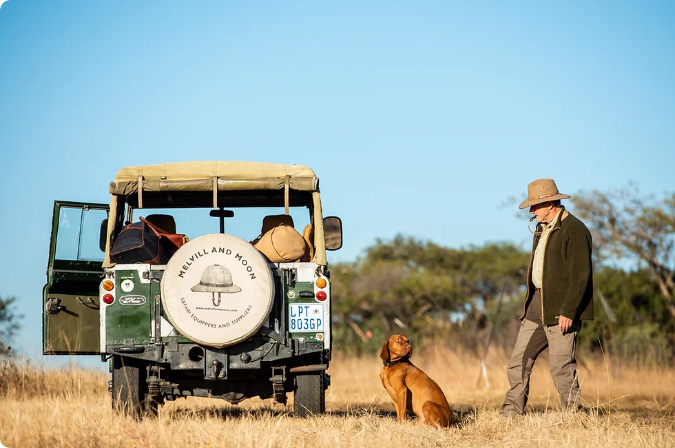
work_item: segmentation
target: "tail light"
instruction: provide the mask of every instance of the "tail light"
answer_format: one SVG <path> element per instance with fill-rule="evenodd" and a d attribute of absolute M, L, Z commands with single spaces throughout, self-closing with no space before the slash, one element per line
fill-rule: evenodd
<path fill-rule="evenodd" d="M 327 296 L 326 292 L 324 291 L 318 291 L 316 294 L 316 298 L 318 301 L 322 301 L 326 300 Z"/>
<path fill-rule="evenodd" d="M 112 304 L 114 300 L 114 298 L 112 294 L 104 294 L 102 298 L 103 302 L 109 305 L 110 304 Z"/>

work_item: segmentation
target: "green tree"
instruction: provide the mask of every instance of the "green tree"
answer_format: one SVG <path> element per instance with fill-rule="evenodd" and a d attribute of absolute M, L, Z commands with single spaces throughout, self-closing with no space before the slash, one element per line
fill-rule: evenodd
<path fill-rule="evenodd" d="M 453 325 L 461 325 L 467 330 L 475 333 L 485 328 L 487 312 L 499 296 L 522 303 L 522 290 L 529 254 L 509 243 L 495 243 L 464 249 L 453 249 L 399 235 L 390 241 L 379 240 L 366 250 L 365 256 L 355 262 L 339 264 L 333 267 L 333 309 L 337 322 L 335 327 L 336 335 L 344 346 L 373 350 L 390 334 L 400 332 L 422 340 L 437 337 L 450 331 Z M 508 320 L 518 316 L 508 316 Z"/>
<path fill-rule="evenodd" d="M 646 264 L 652 279 L 658 287 L 671 319 L 675 320 L 675 265 L 672 257 L 675 244 L 675 193 L 671 193 L 660 199 L 650 196 L 641 196 L 636 187 L 627 187 L 620 190 L 605 193 L 597 191 L 582 192 L 573 199 L 576 214 L 588 225 L 594 239 L 596 257 L 599 262 L 611 257 L 628 259 Z"/>
<path fill-rule="evenodd" d="M 16 298 L 12 297 L 4 298 L 0 297 L 0 354 L 7 354 L 11 348 L 7 344 L 11 341 L 13 337 L 20 328 L 19 319 L 23 317 L 22 315 L 17 315 L 14 310 Z"/>
<path fill-rule="evenodd" d="M 642 364 L 668 364 L 672 358 L 675 340 L 673 338 L 674 329 L 672 320 L 656 283 L 650 280 L 651 273 L 648 269 L 626 270 L 608 266 L 601 266 L 594 271 L 595 301 L 595 320 L 584 322 L 584 328 L 580 335 L 580 344 L 599 350 L 599 345 L 624 359 L 638 362 Z"/>

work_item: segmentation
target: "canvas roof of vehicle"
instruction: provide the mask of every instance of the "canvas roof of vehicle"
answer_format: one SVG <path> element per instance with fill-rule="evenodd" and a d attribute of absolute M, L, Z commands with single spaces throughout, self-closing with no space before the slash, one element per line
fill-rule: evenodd
<path fill-rule="evenodd" d="M 110 187 L 112 198 L 110 206 L 110 216 L 116 216 L 118 203 L 117 196 L 128 196 L 137 194 L 140 208 L 141 196 L 147 192 L 151 193 L 176 191 L 193 192 L 214 191 L 214 202 L 218 192 L 224 191 L 279 190 L 284 189 L 287 175 L 290 189 L 310 193 L 313 206 L 313 218 L 315 245 L 316 249 L 312 261 L 322 265 L 326 264 L 325 246 L 319 188 L 319 180 L 312 169 L 301 165 L 295 165 L 234 161 L 205 161 L 201 162 L 183 162 L 129 167 L 120 169 Z M 114 233 L 115 221 L 111 219 L 108 224 L 106 249 L 103 267 L 109 267 L 113 265 L 109 257 L 110 247 L 110 235 Z"/>
<path fill-rule="evenodd" d="M 142 182 L 142 191 L 201 191 L 213 189 L 214 178 L 218 185 L 218 190 L 275 190 L 284 188 L 286 176 L 290 176 L 290 189 L 304 191 L 318 191 L 318 179 L 312 169 L 301 165 L 295 165 L 234 161 L 205 161 L 201 162 L 184 162 L 128 167 L 120 169 L 110 187 L 110 194 L 129 195 L 138 191 L 138 185 Z"/>

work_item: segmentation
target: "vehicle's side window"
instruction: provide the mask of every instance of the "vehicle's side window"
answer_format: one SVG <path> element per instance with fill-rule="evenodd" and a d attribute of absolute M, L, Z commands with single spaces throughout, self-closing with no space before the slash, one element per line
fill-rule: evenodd
<path fill-rule="evenodd" d="M 99 247 L 99 239 L 100 235 L 101 221 L 107 218 L 107 211 L 99 209 L 77 208 L 61 206 L 60 210 L 59 217 L 55 259 L 61 260 L 84 261 L 103 261 L 104 253 Z"/>

